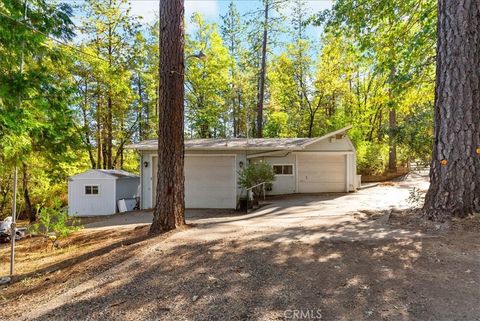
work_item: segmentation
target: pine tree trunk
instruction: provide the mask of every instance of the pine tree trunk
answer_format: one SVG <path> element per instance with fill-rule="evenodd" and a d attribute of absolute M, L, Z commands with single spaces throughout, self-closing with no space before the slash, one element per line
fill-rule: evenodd
<path fill-rule="evenodd" d="M 147 91 L 146 100 L 144 104 L 145 119 L 144 130 L 144 139 L 146 139 L 150 138 L 151 129 L 150 116 L 150 96 L 149 98 L 148 93 Z"/>
<path fill-rule="evenodd" d="M 266 73 L 266 63 L 268 32 L 268 28 L 269 0 L 265 1 L 264 16 L 264 29 L 263 34 L 262 49 L 261 66 L 259 84 L 259 90 L 257 108 L 257 122 L 256 126 L 257 128 L 256 133 L 258 138 L 263 138 L 263 120 L 264 98 L 265 87 Z"/>
<path fill-rule="evenodd" d="M 442 221 L 454 216 L 463 217 L 471 213 L 480 212 L 480 79 L 478 73 L 480 69 L 480 1 L 454 0 L 439 0 L 438 13 L 436 89 L 435 94 L 435 127 L 433 153 L 430 174 L 431 185 L 427 193 L 424 208 L 424 212 L 427 218 Z"/>
<path fill-rule="evenodd" d="M 144 132 L 144 127 L 143 110 L 143 98 L 141 78 L 139 74 L 137 77 L 138 97 L 139 97 L 138 116 L 138 131 L 140 140 L 144 140 L 145 139 Z"/>
<path fill-rule="evenodd" d="M 184 14 L 184 0 L 160 0 L 160 72 L 158 148 L 158 163 L 156 201 L 153 222 L 150 229 L 150 233 L 155 234 L 173 229 L 185 224 L 184 187 L 184 28 L 183 24 Z"/>
<path fill-rule="evenodd" d="M 34 209 L 33 208 L 30 197 L 28 187 L 28 168 L 26 164 L 27 163 L 23 163 L 23 171 L 22 182 L 24 199 L 25 205 L 25 209 L 30 223 L 37 221 L 36 220 L 36 214 Z"/>
<path fill-rule="evenodd" d="M 396 110 L 392 108 L 389 112 L 389 161 L 388 170 L 391 172 L 396 172 L 397 170 L 397 156 L 396 139 L 395 135 L 396 131 L 397 120 L 396 119 Z"/>
<path fill-rule="evenodd" d="M 107 128 L 106 139 L 106 163 L 107 169 L 112 169 L 113 165 L 112 161 L 113 159 L 112 155 L 113 151 L 113 103 L 110 91 L 108 94 L 109 95 L 107 105 L 107 123 L 106 130 Z"/>
<path fill-rule="evenodd" d="M 113 169 L 113 106 L 112 91 L 110 83 L 108 86 L 107 112 L 107 123 L 106 130 L 107 128 L 106 141 L 106 169 Z M 113 35 L 112 26 L 113 25 L 109 24 L 108 31 L 108 50 L 109 70 L 111 70 L 113 63 L 113 45 L 112 41 Z M 110 8 L 112 5 L 112 1 L 110 0 Z"/>
<path fill-rule="evenodd" d="M 308 133 L 307 137 L 311 138 L 313 135 L 313 130 L 315 115 L 314 113 L 310 112 L 309 117 L 309 124 Z"/>
<path fill-rule="evenodd" d="M 91 137 L 91 132 L 87 116 L 88 102 L 88 83 L 85 79 L 85 84 L 84 99 L 82 108 L 83 122 L 85 129 L 86 127 L 85 134 L 85 140 L 87 147 L 87 149 L 92 169 L 96 169 L 96 164 L 92 149 L 92 145 L 90 135 Z"/>
<path fill-rule="evenodd" d="M 396 107 L 396 100 L 393 92 L 394 92 L 396 69 L 395 67 L 392 67 L 390 71 L 389 90 L 389 99 L 393 106 L 390 106 L 389 115 L 389 122 L 388 139 L 389 147 L 388 172 L 397 172 L 397 158 L 396 135 L 397 118 Z M 393 49 L 391 60 L 395 62 L 395 52 Z M 392 49 L 394 46 L 392 43 Z"/>
<path fill-rule="evenodd" d="M 102 155 L 102 126 L 101 107 L 100 94 L 98 90 L 97 89 L 97 94 L 96 123 L 96 136 L 97 150 L 97 154 L 96 169 L 101 169 L 102 167 L 103 160 Z"/>
<path fill-rule="evenodd" d="M 107 165 L 107 140 L 105 136 L 105 131 L 106 130 L 102 129 L 103 138 L 101 139 L 103 140 L 102 147 L 102 158 L 103 162 L 102 167 L 104 169 L 109 169 L 109 167 Z"/>
<path fill-rule="evenodd" d="M 242 130 L 246 124 L 245 125 L 245 120 L 242 115 L 241 111 L 242 109 L 242 97 L 241 90 L 237 90 L 237 100 L 238 104 L 237 115 L 237 119 L 236 124 L 237 128 L 236 130 L 237 136 L 243 135 L 242 134 Z M 246 135 L 247 134 L 244 130 L 243 133 L 246 137 Z"/>

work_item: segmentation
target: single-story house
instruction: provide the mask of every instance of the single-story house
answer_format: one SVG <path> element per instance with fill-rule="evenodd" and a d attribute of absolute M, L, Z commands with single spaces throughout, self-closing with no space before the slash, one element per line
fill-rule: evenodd
<path fill-rule="evenodd" d="M 68 182 L 68 211 L 69 215 L 87 216 L 106 215 L 117 213 L 117 202 L 122 199 L 129 199 L 137 197 L 139 192 L 140 176 L 121 170 L 109 170 L 93 169 L 82 173 L 69 177 Z"/>
<path fill-rule="evenodd" d="M 356 151 L 346 132 L 352 127 L 348 126 L 320 137 L 312 138 L 276 138 L 252 139 L 240 138 L 218 139 L 194 139 L 185 141 L 185 207 L 190 208 L 236 208 L 242 190 L 238 185 L 238 172 L 248 164 L 262 161 L 271 164 L 276 174 L 275 180 L 267 194 L 272 195 L 299 193 L 348 192 L 355 191 L 359 183 L 356 173 Z M 157 175 L 157 140 L 146 140 L 128 147 L 139 151 L 141 168 L 141 208 L 145 209 L 154 207 Z"/>

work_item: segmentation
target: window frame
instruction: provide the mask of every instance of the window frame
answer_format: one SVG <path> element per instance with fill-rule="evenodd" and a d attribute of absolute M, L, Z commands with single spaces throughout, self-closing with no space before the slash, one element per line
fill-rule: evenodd
<path fill-rule="evenodd" d="M 89 197 L 96 197 L 100 196 L 100 184 L 84 184 L 83 187 L 83 195 Z M 87 187 L 89 187 L 91 188 L 91 192 L 93 192 L 93 187 L 97 187 L 97 192 L 96 194 L 92 193 L 88 194 L 87 191 Z"/>
<path fill-rule="evenodd" d="M 275 176 L 294 176 L 295 174 L 295 169 L 294 164 L 288 163 L 286 164 L 272 164 L 272 169 L 274 170 Z M 291 174 L 284 174 L 284 167 L 286 166 L 291 166 L 292 169 Z M 282 174 L 276 174 L 274 168 L 276 166 L 282 166 Z"/>

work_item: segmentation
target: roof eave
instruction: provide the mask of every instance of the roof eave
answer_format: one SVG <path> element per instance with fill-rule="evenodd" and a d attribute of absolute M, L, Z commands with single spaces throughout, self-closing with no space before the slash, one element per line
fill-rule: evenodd
<path fill-rule="evenodd" d="M 335 131 L 329 133 L 317 138 L 303 144 L 302 145 L 303 148 L 305 148 L 310 145 L 323 140 L 341 133 L 347 132 L 349 130 L 354 126 L 351 125 L 349 125 L 345 127 Z"/>
<path fill-rule="evenodd" d="M 239 150 L 243 151 L 256 150 L 272 151 L 283 150 L 287 150 L 291 151 L 304 149 L 304 146 L 292 147 L 255 147 L 203 147 L 185 148 L 186 151 L 230 151 Z M 156 151 L 158 147 L 148 146 L 131 146 L 128 148 L 140 151 Z"/>

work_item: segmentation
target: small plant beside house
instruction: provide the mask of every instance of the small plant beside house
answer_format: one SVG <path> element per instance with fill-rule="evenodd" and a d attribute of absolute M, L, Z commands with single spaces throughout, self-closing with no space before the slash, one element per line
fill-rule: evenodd
<path fill-rule="evenodd" d="M 69 217 L 67 210 L 63 208 L 60 199 L 55 199 L 52 207 L 45 207 L 37 206 L 37 222 L 31 226 L 31 230 L 32 234 L 42 235 L 44 239 L 50 243 L 52 248 L 59 247 L 59 241 L 64 238 L 68 237 L 72 233 L 80 229 L 81 228 L 79 220 L 70 216 Z"/>
<path fill-rule="evenodd" d="M 262 162 L 262 163 L 251 164 L 247 166 L 243 169 L 239 171 L 239 175 L 238 182 L 239 186 L 246 192 L 250 188 L 264 182 L 267 186 L 273 182 L 275 178 L 275 174 L 271 165 Z M 257 186 L 252 189 L 253 199 L 254 202 L 258 202 L 258 198 L 262 195 L 263 191 L 262 186 Z M 240 199 L 240 203 L 244 202 L 248 200 L 248 195 L 246 194 Z"/>

